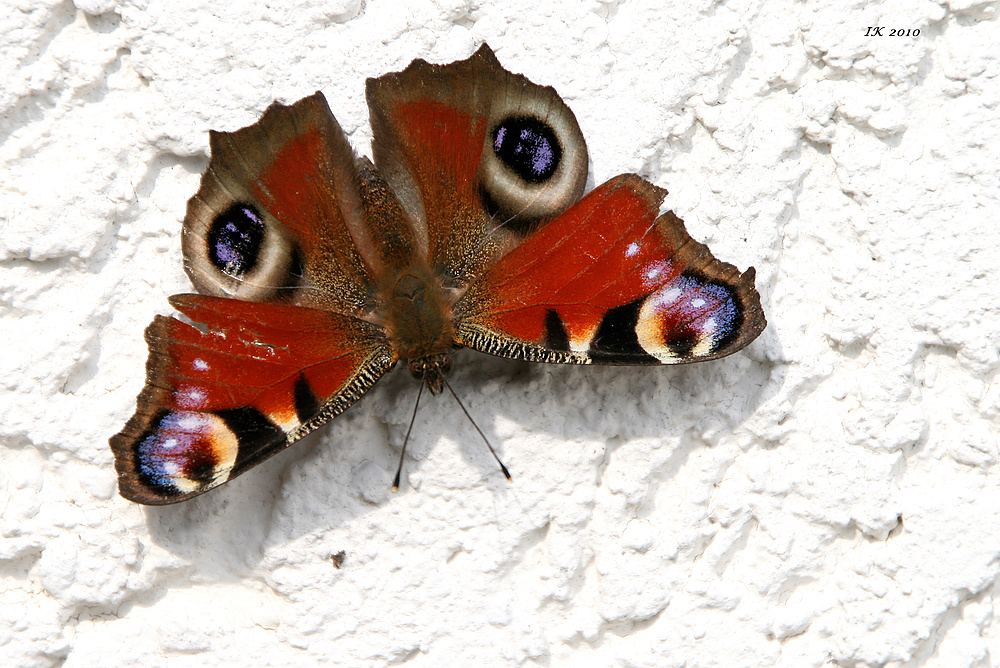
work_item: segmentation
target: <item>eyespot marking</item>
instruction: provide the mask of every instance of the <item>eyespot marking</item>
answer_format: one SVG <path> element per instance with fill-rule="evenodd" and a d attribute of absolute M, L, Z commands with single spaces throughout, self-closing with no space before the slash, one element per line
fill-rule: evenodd
<path fill-rule="evenodd" d="M 638 338 L 638 326 L 644 299 L 638 299 L 618 307 L 612 308 L 606 312 L 596 332 L 590 342 L 588 353 L 593 360 L 608 363 L 655 364 L 657 360 L 641 344 L 641 339 Z"/>
<path fill-rule="evenodd" d="M 562 150 L 555 133 L 550 126 L 538 119 L 527 116 L 513 116 L 505 119 L 496 126 L 493 132 L 493 150 L 500 161 L 528 183 L 542 183 L 551 178 L 559 165 L 562 155 Z"/>
<path fill-rule="evenodd" d="M 263 240 L 265 228 L 264 223 L 258 212 L 250 205 L 236 203 L 214 219 L 208 234 L 208 250 L 211 262 L 219 271 L 237 278 L 254 268 L 257 263 Z"/>
<path fill-rule="evenodd" d="M 719 351 L 737 335 L 743 320 L 742 307 L 733 288 L 720 282 L 707 280 L 693 273 L 685 273 L 668 282 L 648 296 L 642 305 L 636 326 L 637 338 L 643 349 L 664 363 L 676 363 L 709 356 Z"/>
<path fill-rule="evenodd" d="M 196 491 L 225 479 L 235 463 L 238 446 L 238 438 L 220 417 L 210 413 L 191 411 L 164 411 L 153 423 L 150 429 L 135 445 L 135 459 L 139 475 L 145 485 L 169 496 Z"/>

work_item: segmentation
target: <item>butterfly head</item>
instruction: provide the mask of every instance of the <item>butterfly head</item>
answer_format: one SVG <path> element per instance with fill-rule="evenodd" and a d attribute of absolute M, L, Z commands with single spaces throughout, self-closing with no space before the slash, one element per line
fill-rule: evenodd
<path fill-rule="evenodd" d="M 444 377 L 451 367 L 450 354 L 444 352 L 411 359 L 408 363 L 408 370 L 414 378 L 422 382 L 433 395 L 441 393 L 444 386 Z"/>

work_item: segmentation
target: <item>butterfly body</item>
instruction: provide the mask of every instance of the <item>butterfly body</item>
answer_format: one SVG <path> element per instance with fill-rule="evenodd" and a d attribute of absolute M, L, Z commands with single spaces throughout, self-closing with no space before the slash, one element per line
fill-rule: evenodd
<path fill-rule="evenodd" d="M 182 233 L 185 267 L 199 294 L 172 296 L 171 303 L 187 320 L 158 316 L 145 332 L 150 349 L 146 382 L 133 417 L 111 441 L 122 495 L 139 503 L 162 504 L 185 500 L 234 478 L 342 412 L 400 360 L 433 394 L 441 391 L 453 348 L 462 347 L 528 361 L 585 364 L 670 364 L 721 358 L 746 346 L 765 326 L 752 268 L 741 274 L 688 236 L 679 218 L 659 210 L 666 192 L 633 174 L 618 176 L 585 195 L 587 148 L 574 116 L 554 91 L 504 70 L 486 45 L 468 59 L 442 66 L 416 61 L 405 70 L 367 81 L 375 162 L 356 155 L 319 92 L 290 105 L 273 104 L 257 123 L 235 132 L 210 132 L 212 158 L 197 194 L 190 199 Z"/>
<path fill-rule="evenodd" d="M 451 305 L 447 301 L 439 284 L 425 267 L 414 265 L 392 277 L 391 287 L 385 296 L 386 312 L 385 326 L 397 355 L 403 359 L 415 359 L 443 353 L 454 345 L 454 335 L 450 315 Z"/>

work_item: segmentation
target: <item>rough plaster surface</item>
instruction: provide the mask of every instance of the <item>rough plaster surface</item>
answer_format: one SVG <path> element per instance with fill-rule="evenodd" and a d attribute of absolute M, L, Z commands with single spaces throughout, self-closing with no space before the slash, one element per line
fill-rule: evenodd
<path fill-rule="evenodd" d="M 723 2 L 391 0 L 221 3 L 209 1 L 1 0 L 0 20 L 0 666 L 411 665 L 702 667 L 724 666 L 952 668 L 1000 666 L 1000 633 L 994 625 L 1000 556 L 999 384 L 1000 240 L 996 219 L 1000 189 L 1000 40 L 995 1 Z M 207 130 L 246 126 L 273 100 L 292 101 L 321 88 L 357 148 L 369 152 L 363 79 L 403 67 L 416 56 L 443 63 L 467 56 L 486 39 L 507 67 L 558 89 L 577 114 L 590 145 L 594 183 L 631 170 L 671 190 L 669 203 L 720 258 L 756 268 L 770 327 L 747 351 L 722 361 L 677 369 L 545 368 L 460 352 L 452 380 L 515 474 L 509 487 L 450 400 L 427 401 L 419 414 L 401 493 L 387 491 L 417 388 L 403 371 L 392 374 L 332 425 L 228 486 L 181 506 L 147 510 L 118 498 L 108 439 L 130 415 L 143 380 L 143 329 L 155 313 L 170 312 L 165 296 L 190 289 L 180 264 L 179 221 L 207 163 Z M 920 29 L 917 37 L 864 36 L 868 26 Z"/>

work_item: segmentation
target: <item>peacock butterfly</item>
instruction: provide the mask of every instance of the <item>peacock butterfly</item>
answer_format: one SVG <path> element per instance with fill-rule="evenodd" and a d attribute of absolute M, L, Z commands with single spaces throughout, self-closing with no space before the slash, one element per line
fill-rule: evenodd
<path fill-rule="evenodd" d="M 441 66 L 417 60 L 403 71 L 366 81 L 373 136 L 373 161 L 356 155 L 320 92 L 289 105 L 272 104 L 257 123 L 234 132 L 210 132 L 211 161 L 188 207 L 181 236 L 186 270 L 199 294 L 174 295 L 169 301 L 186 319 L 157 316 L 144 333 L 149 349 L 146 385 L 138 397 L 136 413 L 111 441 L 122 496 L 145 505 L 183 501 L 232 479 L 343 412 L 400 359 L 429 392 L 440 393 L 453 349 L 465 346 L 498 356 L 548 363 L 646 365 L 698 362 L 730 355 L 751 343 L 766 326 L 751 268 L 741 274 L 690 237 L 673 212 L 658 213 L 666 191 L 631 173 L 616 177 L 583 196 L 589 157 L 577 120 L 555 91 L 504 70 L 486 44 L 468 59 Z"/>

